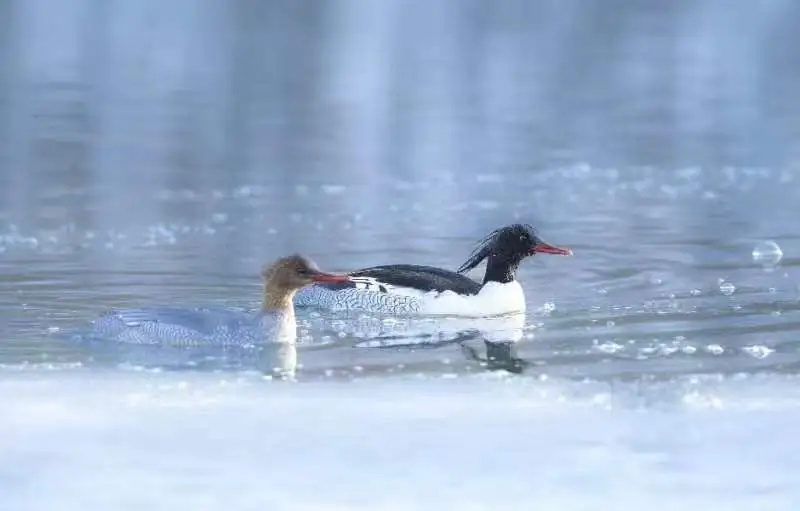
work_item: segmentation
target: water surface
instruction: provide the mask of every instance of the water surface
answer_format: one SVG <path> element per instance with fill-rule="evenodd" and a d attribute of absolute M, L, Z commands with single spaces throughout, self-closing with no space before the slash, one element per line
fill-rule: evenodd
<path fill-rule="evenodd" d="M 800 355 L 799 119 L 798 4 L 787 0 L 761 3 L 523 2 L 227 2 L 184 0 L 171 4 L 35 0 L 2 3 L 0 20 L 0 408 L 5 419 L 0 424 L 0 490 L 17 509 L 150 509 L 184 507 L 219 509 L 447 508 L 594 509 L 637 509 L 658 502 L 666 508 L 796 509 L 798 469 L 792 432 L 797 421 L 796 371 Z M 331 315 L 299 310 L 296 383 L 269 381 L 251 359 L 226 372 L 212 364 L 168 367 L 64 342 L 59 336 L 111 308 L 154 304 L 258 308 L 260 265 L 290 252 L 304 252 L 331 272 L 393 262 L 458 267 L 485 233 L 512 222 L 532 222 L 546 241 L 574 249 L 574 258 L 540 256 L 523 262 L 518 277 L 526 292 L 529 312 L 522 318 L 473 323 L 456 320 L 392 321 L 367 315 Z M 785 254 L 777 265 L 753 261 L 753 248 L 771 239 Z"/>

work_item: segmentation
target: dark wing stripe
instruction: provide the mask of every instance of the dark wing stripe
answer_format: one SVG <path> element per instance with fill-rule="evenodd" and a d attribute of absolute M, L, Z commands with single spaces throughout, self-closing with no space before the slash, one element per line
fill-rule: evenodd
<path fill-rule="evenodd" d="M 450 291 L 460 294 L 470 295 L 479 293 L 481 285 L 468 277 L 455 272 L 434 267 L 414 265 L 384 265 L 358 270 L 350 274 L 356 282 L 367 282 L 359 277 L 366 277 L 372 279 L 373 285 L 377 285 L 379 290 L 387 292 L 386 286 L 407 287 L 427 291 Z"/>

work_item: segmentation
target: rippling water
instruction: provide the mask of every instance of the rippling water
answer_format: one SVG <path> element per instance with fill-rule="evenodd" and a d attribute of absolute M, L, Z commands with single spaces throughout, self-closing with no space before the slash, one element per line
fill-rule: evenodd
<path fill-rule="evenodd" d="M 479 508 L 604 509 L 638 509 L 657 501 L 670 508 L 795 509 L 798 466 L 791 432 L 799 417 L 795 370 L 800 359 L 800 226 L 798 45 L 792 44 L 800 19 L 796 3 L 646 3 L 323 2 L 298 4 L 200 1 L 121 3 L 35 1 L 3 3 L 0 36 L 0 403 L 5 418 L 0 428 L 0 489 L 17 509 L 173 509 L 187 502 L 201 509 Z M 522 263 L 519 274 L 530 309 L 525 316 L 476 321 L 455 318 L 408 320 L 299 311 L 297 384 L 263 380 L 259 361 L 249 360 L 221 373 L 214 364 L 164 365 L 146 355 L 75 346 L 58 337 L 110 308 L 162 304 L 258 307 L 260 265 L 289 252 L 302 251 L 332 272 L 401 261 L 456 269 L 489 230 L 517 221 L 534 223 L 546 241 L 574 249 L 574 258 L 538 256 Z M 753 250 L 764 241 L 776 241 L 784 255 L 777 265 L 754 260 Z"/>
<path fill-rule="evenodd" d="M 410 262 L 456 268 L 477 240 L 495 226 L 518 220 L 533 220 L 546 240 L 574 248 L 574 258 L 540 257 L 524 261 L 519 277 L 525 289 L 530 309 L 522 324 L 507 327 L 452 320 L 396 321 L 364 315 L 329 317 L 301 309 L 300 361 L 309 373 L 358 365 L 378 373 L 397 370 L 431 372 L 480 370 L 485 364 L 472 356 L 499 338 L 468 334 L 507 328 L 523 330 L 522 340 L 500 351 L 526 367 L 524 372 L 584 377 L 723 372 L 792 371 L 798 358 L 798 281 L 796 275 L 798 236 L 794 221 L 800 210 L 793 198 L 800 190 L 791 171 L 730 167 L 719 169 L 609 169 L 580 164 L 525 172 L 486 174 L 481 178 L 440 174 L 428 180 L 401 182 L 389 179 L 379 189 L 359 183 L 311 184 L 299 176 L 282 202 L 293 212 L 284 217 L 272 213 L 275 190 L 266 185 L 191 191 L 190 197 L 172 190 L 155 188 L 152 208 L 175 209 L 155 223 L 132 221 L 118 229 L 102 230 L 71 222 L 53 228 L 24 230 L 9 223 L 2 238 L 3 314 L 7 340 L 0 359 L 4 365 L 87 362 L 94 354 L 71 347 L 52 334 L 78 327 L 108 308 L 153 304 L 215 305 L 251 308 L 258 307 L 260 264 L 293 249 L 309 253 L 325 267 L 340 271 L 379 263 Z M 353 350 L 362 339 L 389 337 L 395 346 L 458 337 L 465 340 L 420 353 L 412 350 Z M 444 179 L 463 196 L 457 203 L 423 204 L 418 194 Z M 776 265 L 763 265 L 753 259 L 752 250 L 763 240 L 777 240 L 786 256 Z M 378 217 L 356 199 L 378 194 L 391 205 Z M 204 213 L 186 214 L 193 204 L 203 204 Z M 468 226 L 458 222 L 456 216 L 469 217 Z"/>

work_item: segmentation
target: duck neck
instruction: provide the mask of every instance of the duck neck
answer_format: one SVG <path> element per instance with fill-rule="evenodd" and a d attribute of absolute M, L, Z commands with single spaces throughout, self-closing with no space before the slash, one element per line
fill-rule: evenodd
<path fill-rule="evenodd" d="M 280 285 L 275 282 L 266 282 L 264 286 L 263 297 L 263 312 L 275 312 L 294 313 L 293 299 L 297 290 L 292 290 Z"/>
<path fill-rule="evenodd" d="M 285 287 L 265 284 L 263 301 L 262 314 L 263 328 L 271 333 L 270 341 L 274 343 L 287 344 L 293 344 L 296 340 L 296 331 L 295 312 L 293 302 L 293 298 L 296 293 L 296 290 L 287 290 Z"/>
<path fill-rule="evenodd" d="M 487 259 L 486 269 L 483 284 L 487 284 L 488 282 L 509 283 L 515 281 L 516 277 L 516 272 L 519 265 L 520 261 L 494 255 L 490 255 Z"/>

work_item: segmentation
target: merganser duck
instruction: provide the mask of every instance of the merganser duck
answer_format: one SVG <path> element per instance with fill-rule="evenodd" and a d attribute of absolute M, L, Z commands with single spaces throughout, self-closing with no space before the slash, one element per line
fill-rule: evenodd
<path fill-rule="evenodd" d="M 245 347 L 268 343 L 294 343 L 296 339 L 296 325 L 293 298 L 299 289 L 313 283 L 343 284 L 352 280 L 349 276 L 323 272 L 308 258 L 295 254 L 278 260 L 263 270 L 263 309 L 254 315 L 225 309 L 209 309 L 205 308 L 185 309 L 171 307 L 157 308 L 140 308 L 117 310 L 106 314 L 93 321 L 90 337 L 119 343 L 187 348 L 194 347 Z"/>
<path fill-rule="evenodd" d="M 516 272 L 522 260 L 539 253 L 570 256 L 571 250 L 550 245 L 541 240 L 532 226 L 525 224 L 513 224 L 493 231 L 480 242 L 467 261 L 455 272 L 435 267 L 405 264 L 385 265 L 361 269 L 348 274 L 351 278 L 350 282 L 322 283 L 313 285 L 299 292 L 295 298 L 295 306 L 311 306 L 338 311 L 353 310 L 378 313 L 471 316 L 490 316 L 525 311 L 526 305 L 523 289 L 516 279 Z M 485 258 L 486 268 L 482 284 L 461 274 L 478 266 Z"/>

